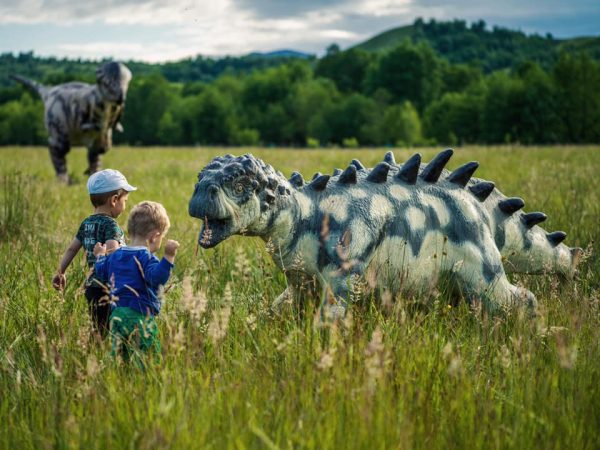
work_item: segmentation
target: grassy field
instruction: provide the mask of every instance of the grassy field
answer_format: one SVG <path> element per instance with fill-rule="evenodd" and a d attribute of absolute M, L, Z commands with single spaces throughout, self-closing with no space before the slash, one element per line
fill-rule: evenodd
<path fill-rule="evenodd" d="M 494 181 L 505 194 L 525 198 L 527 211 L 545 211 L 549 217 L 543 228 L 568 231 L 567 244 L 587 248 L 579 282 L 564 284 L 550 276 L 517 278 L 537 295 L 540 305 L 539 317 L 532 319 L 518 315 L 490 318 L 476 314 L 464 304 L 451 308 L 443 295 L 418 308 L 400 297 L 390 310 L 375 306 L 368 297 L 360 299 L 343 329 L 322 330 L 316 327 L 311 314 L 299 321 L 292 313 L 274 316 L 268 306 L 286 285 L 282 273 L 275 268 L 259 239 L 234 237 L 209 252 L 196 247 L 199 224 L 187 215 L 187 204 L 199 170 L 216 154 L 252 152 L 288 175 L 296 169 L 309 178 L 315 170 L 327 173 L 357 157 L 369 167 L 380 161 L 385 150 L 336 150 L 117 148 L 105 155 L 105 166 L 120 169 L 139 190 L 130 195 L 130 206 L 146 198 L 164 203 L 172 219 L 170 235 L 182 244 L 160 319 L 164 361 L 143 371 L 118 366 L 107 356 L 107 347 L 91 337 L 82 285 L 86 269 L 80 255 L 67 272 L 68 286 L 63 295 L 54 291 L 49 282 L 63 252 L 82 219 L 92 211 L 85 189 L 85 153 L 79 148 L 69 155 L 69 165 L 77 183 L 67 188 L 56 184 L 45 148 L 0 148 L 0 157 L 0 399 L 0 449 L 55 448 L 237 448 L 410 448 L 443 449 L 497 448 L 584 449 L 600 448 L 600 259 L 592 251 L 592 243 L 600 238 L 600 147 L 512 148 L 471 147 L 458 150 L 448 168 L 473 159 L 481 162 L 477 176 Z M 413 154 L 411 150 L 395 150 L 397 162 Z M 425 162 L 441 149 L 423 149 Z M 118 221 L 125 226 L 127 211 Z"/>

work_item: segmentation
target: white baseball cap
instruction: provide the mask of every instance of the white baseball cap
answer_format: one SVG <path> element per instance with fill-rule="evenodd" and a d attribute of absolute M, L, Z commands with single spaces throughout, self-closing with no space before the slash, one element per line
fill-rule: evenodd
<path fill-rule="evenodd" d="M 118 190 L 119 188 L 129 192 L 137 190 L 137 188 L 129 184 L 123 174 L 117 170 L 109 169 L 104 169 L 93 174 L 88 178 L 87 187 L 90 194 L 100 194 Z"/>

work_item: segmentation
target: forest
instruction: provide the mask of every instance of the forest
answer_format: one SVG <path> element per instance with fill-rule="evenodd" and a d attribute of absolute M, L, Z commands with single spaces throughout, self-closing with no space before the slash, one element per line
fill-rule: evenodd
<path fill-rule="evenodd" d="M 523 144 L 600 143 L 600 67 L 594 38 L 565 41 L 497 28 L 489 31 L 481 20 L 468 26 L 464 21 L 439 22 L 417 19 L 413 25 L 382 34 L 353 48 L 342 50 L 333 43 L 321 58 L 303 54 L 255 54 L 217 59 L 197 57 L 170 63 L 154 64 L 126 61 L 135 75 L 129 89 L 123 122 L 124 132 L 114 136 L 115 143 L 134 145 L 243 145 L 329 147 L 448 145 L 479 144 Z M 36 57 L 31 52 L 0 55 L 0 145 L 45 145 L 43 106 L 37 98 L 9 80 L 9 73 L 23 74 L 49 85 L 74 80 L 94 82 L 94 69 L 100 62 Z"/>

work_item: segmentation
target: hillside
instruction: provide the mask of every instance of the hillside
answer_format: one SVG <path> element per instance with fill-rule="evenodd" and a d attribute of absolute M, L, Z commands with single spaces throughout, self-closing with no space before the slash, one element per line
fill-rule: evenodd
<path fill-rule="evenodd" d="M 168 81 L 184 83 L 194 81 L 211 82 L 225 72 L 233 74 L 243 74 L 284 64 L 297 59 L 310 60 L 315 57 L 309 54 L 291 50 L 280 50 L 267 53 L 253 53 L 241 56 L 227 56 L 220 58 L 210 58 L 199 55 L 179 60 L 153 64 L 139 61 L 125 61 L 137 77 L 158 73 L 165 77 Z M 10 74 L 15 73 L 51 84 L 56 84 L 76 79 L 93 82 L 95 70 L 100 61 L 36 56 L 33 52 L 15 54 L 9 53 L 0 54 L 0 86 L 11 86 L 15 84 L 8 78 Z"/>
<path fill-rule="evenodd" d="M 484 21 L 473 22 L 470 26 L 463 19 L 449 22 L 437 22 L 433 20 L 426 22 L 418 18 L 412 25 L 395 28 L 377 35 L 353 47 L 371 52 L 387 51 L 406 39 L 414 43 L 426 42 L 441 56 L 453 63 L 476 63 L 485 71 L 489 72 L 514 66 L 524 61 L 535 61 L 546 67 L 550 67 L 556 60 L 561 51 L 573 52 L 578 51 L 587 51 L 594 59 L 600 59 L 600 37 L 581 37 L 563 40 L 555 39 L 550 33 L 543 37 L 535 34 L 529 35 L 522 32 L 499 27 L 488 28 Z"/>

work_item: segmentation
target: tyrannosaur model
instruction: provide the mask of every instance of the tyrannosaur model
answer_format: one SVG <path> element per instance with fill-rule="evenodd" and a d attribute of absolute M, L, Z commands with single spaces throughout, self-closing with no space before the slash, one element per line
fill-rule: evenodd
<path fill-rule="evenodd" d="M 67 170 L 66 156 L 72 145 L 82 145 L 88 148 L 88 164 L 87 175 L 96 172 L 100 166 L 100 155 L 106 152 L 112 145 L 112 129 L 119 131 L 123 129 L 119 121 L 124 109 L 124 104 L 129 83 L 132 77 L 130 70 L 121 62 L 107 62 L 97 68 L 95 85 L 79 82 L 70 82 L 55 86 L 45 86 L 34 81 L 17 75 L 11 77 L 41 96 L 45 110 L 44 121 L 48 134 L 48 141 L 50 156 L 58 178 L 65 183 L 69 181 Z"/>
<path fill-rule="evenodd" d="M 214 158 L 200 173 L 189 206 L 189 214 L 203 221 L 198 243 L 205 248 L 213 247 L 233 234 L 259 236 L 270 244 L 274 261 L 285 271 L 289 286 L 275 303 L 296 298 L 305 290 L 328 293 L 327 309 L 337 317 L 345 312 L 354 280 L 364 279 L 377 291 L 391 294 L 427 292 L 447 277 L 468 300 L 481 300 L 490 312 L 521 305 L 534 309 L 536 305 L 535 296 L 528 290 L 510 283 L 505 273 L 557 273 L 567 278 L 574 277 L 582 249 L 568 247 L 561 243 L 567 235 L 561 231 L 547 233 L 537 225 L 547 217 L 541 212 L 523 213 L 523 199 L 506 197 L 490 182 L 471 177 L 479 164 L 472 161 L 450 172 L 443 168 L 454 152 L 450 149 L 440 152 L 429 164 L 422 164 L 418 153 L 400 166 L 389 151 L 382 162 L 372 169 L 367 169 L 356 159 L 343 171 L 336 169 L 332 176 L 317 173 L 308 185 L 296 171 L 289 180 L 269 165 L 249 154 L 237 157 L 229 155 Z"/>

